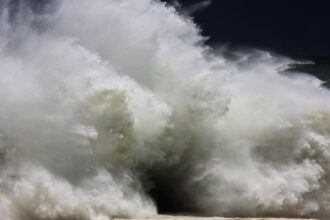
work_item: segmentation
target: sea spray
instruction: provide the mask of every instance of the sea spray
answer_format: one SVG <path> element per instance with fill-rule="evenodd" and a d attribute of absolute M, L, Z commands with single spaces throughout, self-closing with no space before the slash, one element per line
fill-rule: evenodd
<path fill-rule="evenodd" d="M 74 219 L 98 220 L 108 219 L 112 216 L 153 216 L 160 212 L 189 212 L 202 215 L 241 216 L 277 216 L 328 217 L 330 204 L 329 172 L 330 162 L 330 92 L 321 86 L 321 81 L 307 74 L 286 72 L 293 60 L 257 51 L 241 53 L 233 59 L 227 57 L 204 45 L 199 30 L 189 17 L 179 15 L 173 7 L 154 0 L 95 0 L 29 1 L 9 0 L 1 2 L 0 23 L 0 211 L 3 220 Z"/>

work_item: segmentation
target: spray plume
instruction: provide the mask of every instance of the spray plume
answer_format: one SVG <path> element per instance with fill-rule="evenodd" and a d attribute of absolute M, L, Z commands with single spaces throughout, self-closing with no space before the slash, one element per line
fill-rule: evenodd
<path fill-rule="evenodd" d="M 295 61 L 263 52 L 251 52 L 239 55 L 237 59 L 229 59 L 204 45 L 204 39 L 191 19 L 179 15 L 174 8 L 154 0 L 103 0 L 15 1 L 5 0 L 0 3 L 0 211 L 2 220 L 105 220 L 115 216 L 135 217 L 156 215 L 157 211 L 188 212 L 206 215 L 239 216 L 295 216 L 328 218 L 330 211 L 330 93 L 317 78 L 301 73 L 287 73 L 286 68 Z"/>

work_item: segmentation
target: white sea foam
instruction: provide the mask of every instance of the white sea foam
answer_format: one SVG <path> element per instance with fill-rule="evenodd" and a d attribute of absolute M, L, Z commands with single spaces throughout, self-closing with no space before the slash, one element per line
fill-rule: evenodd
<path fill-rule="evenodd" d="M 13 1 L 4 1 L 1 6 L 0 35 L 0 211 L 2 220 L 82 220 L 104 220 L 114 216 L 151 216 L 157 213 L 158 198 L 152 192 L 156 190 L 169 192 L 181 211 L 189 211 L 207 215 L 243 216 L 280 216 L 329 217 L 330 197 L 330 94 L 316 78 L 305 74 L 289 73 L 284 70 L 294 61 L 264 52 L 250 52 L 239 55 L 237 59 L 229 59 L 204 45 L 198 28 L 189 18 L 180 16 L 174 8 L 153 0 L 64 0 L 47 3 L 37 10 L 26 2 L 17 1 L 13 11 Z"/>

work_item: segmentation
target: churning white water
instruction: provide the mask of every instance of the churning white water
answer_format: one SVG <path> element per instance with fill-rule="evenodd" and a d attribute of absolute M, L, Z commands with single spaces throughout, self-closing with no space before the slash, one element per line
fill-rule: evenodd
<path fill-rule="evenodd" d="M 236 216 L 297 216 L 330 218 L 330 94 L 315 77 L 297 73 L 288 73 L 285 69 L 294 61 L 262 52 L 245 53 L 236 59 L 228 59 L 205 45 L 197 27 L 190 19 L 179 15 L 175 9 L 155 0 L 75 0 L 33 1 L 3 0 L 0 5 L 0 220 L 106 220 L 118 215 L 132 217 L 157 215 L 157 210 L 185 211 L 205 215 Z"/>

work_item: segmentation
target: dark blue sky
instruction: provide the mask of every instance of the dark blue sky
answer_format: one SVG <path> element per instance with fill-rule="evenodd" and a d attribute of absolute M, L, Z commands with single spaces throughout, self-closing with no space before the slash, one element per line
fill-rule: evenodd
<path fill-rule="evenodd" d="M 204 35 L 210 37 L 208 44 L 229 43 L 233 46 L 246 46 L 269 50 L 287 55 L 300 57 L 313 56 L 330 56 L 330 1 L 326 0 L 213 0 L 211 4 L 206 8 L 198 13 L 194 14 L 195 20 L 202 27 Z M 188 6 L 202 1 L 186 0 L 181 0 L 182 6 Z"/>
<path fill-rule="evenodd" d="M 201 27 L 203 31 L 203 35 L 210 37 L 207 43 L 211 45 L 224 44 L 228 44 L 234 47 L 239 46 L 245 46 L 255 48 L 264 49 L 290 56 L 305 57 L 317 56 L 326 57 L 330 57 L 330 0 L 177 0 L 183 5 L 183 9 L 190 6 L 203 2 L 211 1 L 212 3 L 207 7 L 194 14 L 195 20 Z M 41 12 L 48 8 L 43 4 L 49 2 L 54 2 L 54 0 L 11 0 L 13 11 L 15 11 L 18 2 L 28 2 L 32 9 L 36 11 Z M 176 0 L 162 0 L 169 2 L 173 2 Z"/>

